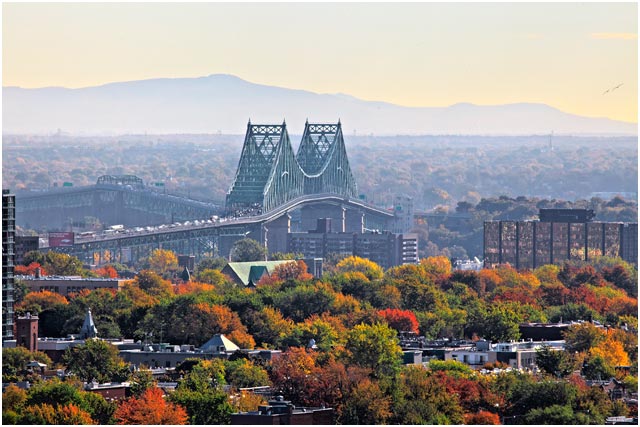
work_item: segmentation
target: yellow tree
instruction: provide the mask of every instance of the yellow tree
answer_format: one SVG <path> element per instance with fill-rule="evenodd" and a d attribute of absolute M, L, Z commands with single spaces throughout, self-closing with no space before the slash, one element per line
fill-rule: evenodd
<path fill-rule="evenodd" d="M 336 266 L 336 270 L 338 273 L 355 272 L 361 272 L 370 280 L 382 279 L 383 275 L 383 269 L 376 263 L 367 259 L 354 256 L 343 258 Z"/>
<path fill-rule="evenodd" d="M 152 252 L 149 258 L 149 264 L 151 269 L 159 274 L 165 274 L 167 271 L 178 268 L 178 261 L 175 253 L 169 250 L 161 249 L 157 249 Z"/>

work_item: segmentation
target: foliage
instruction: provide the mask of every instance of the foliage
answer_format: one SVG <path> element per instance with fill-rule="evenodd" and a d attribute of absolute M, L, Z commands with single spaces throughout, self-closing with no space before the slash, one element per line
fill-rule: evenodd
<path fill-rule="evenodd" d="M 266 259 L 267 250 L 264 246 L 255 240 L 248 238 L 244 238 L 235 242 L 232 247 L 230 253 L 230 259 L 234 262 L 262 261 Z"/>
<path fill-rule="evenodd" d="M 49 367 L 52 367 L 52 360 L 44 353 L 39 351 L 33 352 L 30 351 L 24 347 L 20 346 L 13 348 L 2 348 L 2 372 L 3 382 L 22 380 L 27 368 L 26 366 L 29 362 L 34 360 L 45 364 Z"/>
<path fill-rule="evenodd" d="M 87 339 L 84 344 L 77 346 L 68 348 L 63 355 L 63 362 L 67 367 L 68 370 L 86 382 L 91 382 L 95 380 L 101 383 L 113 381 L 125 381 L 129 376 L 129 372 L 127 364 L 119 357 L 119 353 L 116 347 L 106 342 L 99 339 Z"/>
<path fill-rule="evenodd" d="M 443 383 L 427 371 L 418 366 L 407 366 L 400 375 L 399 394 L 394 412 L 399 424 L 461 424 L 463 420 L 463 412 L 456 395 L 448 393 Z"/>
<path fill-rule="evenodd" d="M 187 414 L 183 407 L 164 400 L 162 395 L 162 391 L 158 388 L 150 388 L 144 392 L 140 398 L 132 397 L 121 403 L 115 413 L 114 416 L 119 424 L 174 425 L 181 425 L 186 424 L 188 419 Z"/>
<path fill-rule="evenodd" d="M 82 267 L 82 262 L 77 257 L 52 251 L 48 251 L 45 255 L 44 261 L 42 264 L 49 275 L 66 276 L 83 275 L 84 271 Z"/>
<path fill-rule="evenodd" d="M 201 282 L 216 286 L 220 286 L 230 282 L 231 281 L 228 276 L 220 272 L 220 270 L 214 269 L 201 269 L 196 274 L 196 279 Z"/>
<path fill-rule="evenodd" d="M 374 280 L 381 279 L 383 275 L 383 271 L 381 267 L 375 263 L 365 258 L 361 258 L 356 256 L 351 256 L 343 259 L 337 263 L 336 270 L 338 273 L 355 272 L 359 272 L 365 275 L 370 280 Z"/>
<path fill-rule="evenodd" d="M 173 288 L 170 281 L 164 279 L 155 272 L 148 270 L 141 270 L 131 284 L 136 286 L 153 298 L 163 299 L 167 299 L 174 295 Z"/>
<path fill-rule="evenodd" d="M 178 262 L 177 257 L 174 252 L 169 250 L 163 249 L 156 249 L 150 254 L 148 262 L 151 270 L 159 275 L 163 275 L 169 271 L 174 270 L 178 268 Z"/>
<path fill-rule="evenodd" d="M 540 369 L 548 374 L 560 377 L 565 377 L 571 374 L 576 368 L 576 362 L 570 353 L 563 350 L 555 350 L 547 345 L 543 345 L 542 347 L 536 350 L 536 364 Z"/>
<path fill-rule="evenodd" d="M 140 397 L 145 392 L 149 389 L 156 387 L 157 383 L 152 374 L 150 370 L 142 368 L 144 369 L 139 369 L 132 374 L 131 379 L 131 391 L 132 395 L 136 397 Z"/>
<path fill-rule="evenodd" d="M 270 385 L 269 377 L 267 371 L 263 368 L 254 364 L 246 359 L 238 359 L 234 361 L 228 362 L 227 361 L 225 370 L 227 383 L 238 388 L 254 387 Z"/>
<path fill-rule="evenodd" d="M 408 331 L 411 332 L 418 333 L 418 322 L 415 315 L 411 310 L 386 309 L 378 312 L 387 322 L 390 326 L 398 332 Z"/>
<path fill-rule="evenodd" d="M 393 414 L 391 410 L 391 398 L 384 393 L 378 384 L 370 379 L 366 378 L 357 384 L 347 395 L 341 409 L 340 423 L 353 425 L 358 424 L 369 425 L 382 424 L 386 424 Z"/>
<path fill-rule="evenodd" d="M 25 297 L 21 304 L 17 305 L 16 310 L 20 310 L 26 312 L 30 312 L 33 314 L 38 314 L 57 305 L 64 305 L 68 304 L 68 300 L 63 296 L 57 293 L 44 290 L 37 292 L 29 292 Z"/>
<path fill-rule="evenodd" d="M 376 323 L 372 325 L 361 324 L 354 327 L 348 332 L 345 347 L 349 353 L 349 361 L 358 366 L 371 369 L 374 375 L 379 378 L 393 376 L 399 369 L 402 353 L 396 335 L 396 331 L 392 329 L 387 325 L 383 323 Z"/>

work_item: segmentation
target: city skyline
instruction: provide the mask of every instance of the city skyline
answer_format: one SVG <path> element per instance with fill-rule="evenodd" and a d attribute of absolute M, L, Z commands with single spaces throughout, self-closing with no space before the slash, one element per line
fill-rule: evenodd
<path fill-rule="evenodd" d="M 544 103 L 570 113 L 637 123 L 637 3 L 565 3 L 559 4 L 487 3 L 333 4 L 316 3 L 256 4 L 201 3 L 87 4 L 4 4 L 3 9 L 3 86 L 37 87 L 58 86 L 77 88 L 116 82 L 168 77 L 194 77 L 222 73 L 231 74 L 256 83 L 326 93 L 344 93 L 366 100 L 382 101 L 405 106 L 445 106 L 463 102 L 485 105 L 531 102 Z"/>

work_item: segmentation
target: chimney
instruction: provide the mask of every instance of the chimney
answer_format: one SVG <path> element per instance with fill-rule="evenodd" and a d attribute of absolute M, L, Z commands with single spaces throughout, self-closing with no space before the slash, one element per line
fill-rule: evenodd
<path fill-rule="evenodd" d="M 35 270 L 35 278 L 41 278 L 41 268 L 39 267 L 38 266 Z"/>

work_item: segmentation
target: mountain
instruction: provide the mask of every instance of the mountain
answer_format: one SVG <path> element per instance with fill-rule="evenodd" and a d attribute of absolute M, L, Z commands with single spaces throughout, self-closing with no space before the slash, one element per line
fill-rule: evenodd
<path fill-rule="evenodd" d="M 165 133 L 221 133 L 244 134 L 248 118 L 255 123 L 281 123 L 285 118 L 292 134 L 301 134 L 306 119 L 312 122 L 335 122 L 340 118 L 346 133 L 386 135 L 405 134 L 513 135 L 524 134 L 586 134 L 597 135 L 614 134 L 637 135 L 637 124 L 602 118 L 592 118 L 566 113 L 544 104 L 523 103 L 486 106 L 462 103 L 446 107 L 406 107 L 383 102 L 366 101 L 344 94 L 323 94 L 251 83 L 234 76 L 219 74 L 196 78 L 168 78 L 112 83 L 99 86 L 75 89 L 56 87 L 29 89 L 10 87 L 3 87 L 3 133 L 50 133 L 59 129 L 76 134 Z"/>

